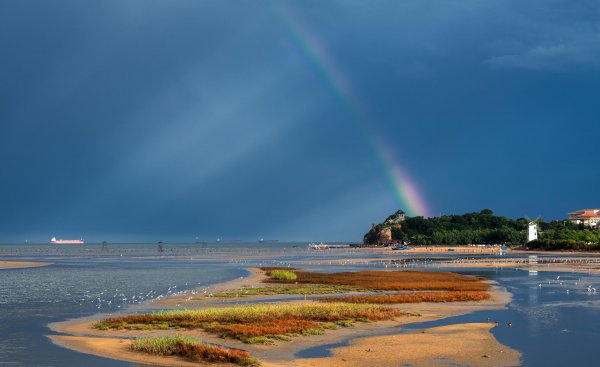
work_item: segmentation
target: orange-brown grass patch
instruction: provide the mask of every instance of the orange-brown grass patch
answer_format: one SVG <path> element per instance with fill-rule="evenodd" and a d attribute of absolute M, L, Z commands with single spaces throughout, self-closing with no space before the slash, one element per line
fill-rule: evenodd
<path fill-rule="evenodd" d="M 490 294 L 486 292 L 474 291 L 447 291 L 445 292 L 424 292 L 388 295 L 368 295 L 362 296 L 332 297 L 322 298 L 318 301 L 325 302 L 338 302 L 361 303 L 384 304 L 412 303 L 429 302 L 435 303 L 448 302 L 482 301 L 490 298 Z"/>
<path fill-rule="evenodd" d="M 210 329 L 222 335 L 234 335 L 241 339 L 269 335 L 279 335 L 300 334 L 311 329 L 318 329 L 322 326 L 320 322 L 303 320 L 294 318 L 286 318 L 288 319 L 266 320 L 264 322 L 256 323 L 242 324 L 238 323 L 221 325 L 216 325 Z"/>
<path fill-rule="evenodd" d="M 228 349 L 221 347 L 206 344 L 198 340 L 192 338 L 181 336 L 173 336 L 169 337 L 161 337 L 137 339 L 131 343 L 132 350 L 148 353 L 168 356 L 172 355 L 179 356 L 192 361 L 203 361 L 217 363 L 232 363 L 244 366 L 256 366 L 261 365 L 259 361 L 251 356 L 247 351 L 236 349 Z"/>
<path fill-rule="evenodd" d="M 123 329 L 142 330 L 178 328 L 199 329 L 215 333 L 223 337 L 229 337 L 252 343 L 254 342 L 267 343 L 275 339 L 287 339 L 298 334 L 315 334 L 322 333 L 324 329 L 333 328 L 350 324 L 355 321 L 373 321 L 390 319 L 406 314 L 391 307 L 369 304 L 334 303 L 321 304 L 312 303 L 310 304 L 257 305 L 247 305 L 219 308 L 210 308 L 195 310 L 181 310 L 163 311 L 155 313 L 123 316 L 107 319 L 95 325 L 100 329 Z"/>
<path fill-rule="evenodd" d="M 437 272 L 408 270 L 406 271 L 382 271 L 366 270 L 355 272 L 321 273 L 295 270 L 294 272 L 297 276 L 297 279 L 290 281 L 270 279 L 263 280 L 267 283 L 287 283 L 310 284 L 333 284 L 351 286 L 364 289 L 392 291 L 401 291 L 405 290 L 422 291 L 444 290 L 451 291 L 486 291 L 490 286 L 484 282 L 484 278 L 468 276 L 450 272 Z M 265 268 L 267 272 L 273 269 Z"/>

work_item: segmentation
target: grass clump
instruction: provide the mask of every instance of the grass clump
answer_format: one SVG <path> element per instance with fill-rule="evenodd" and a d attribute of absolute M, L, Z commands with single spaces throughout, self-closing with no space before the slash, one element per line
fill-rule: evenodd
<path fill-rule="evenodd" d="M 173 354 L 172 352 L 175 345 L 180 342 L 190 344 L 197 343 L 201 343 L 201 342 L 192 338 L 187 337 L 183 336 L 172 336 L 170 337 L 161 337 L 145 338 L 141 338 L 134 340 L 131 346 L 132 350 L 144 352 L 151 354 L 169 355 Z"/>
<path fill-rule="evenodd" d="M 321 302 L 338 302 L 361 303 L 384 304 L 410 303 L 429 302 L 435 303 L 448 302 L 482 301 L 490 298 L 490 294 L 486 292 L 472 291 L 448 291 L 446 292 L 423 292 L 402 294 L 384 295 L 345 296 L 343 297 L 330 297 L 318 299 Z"/>
<path fill-rule="evenodd" d="M 172 336 L 168 337 L 158 337 L 137 339 L 132 343 L 131 348 L 136 351 L 165 356 L 175 355 L 193 361 L 203 361 L 217 363 L 233 363 L 242 366 L 259 366 L 260 362 L 255 358 L 251 357 L 249 353 L 245 351 L 236 349 L 230 349 L 209 345 L 195 339 L 183 336 Z"/>
<path fill-rule="evenodd" d="M 367 292 L 372 290 L 359 288 L 351 286 L 339 285 L 295 285 L 289 284 L 291 285 L 243 288 L 238 291 L 231 291 L 218 293 L 214 293 L 211 297 L 219 297 L 228 298 L 249 296 L 262 295 L 307 295 L 330 294 L 339 294 L 351 292 Z"/>
<path fill-rule="evenodd" d="M 351 319 L 347 319 L 345 320 L 341 320 L 336 322 L 336 325 L 338 325 L 342 327 L 352 327 L 356 321 L 357 320 Z"/>
<path fill-rule="evenodd" d="M 136 330 L 150 326 L 168 324 L 170 328 L 200 329 L 217 334 L 223 337 L 229 337 L 251 343 L 269 343 L 275 340 L 285 340 L 297 335 L 315 334 L 327 329 L 332 329 L 335 325 L 344 326 L 346 320 L 368 321 L 387 320 L 405 314 L 395 309 L 380 305 L 355 303 L 313 303 L 309 304 L 260 305 L 244 305 L 220 308 L 210 308 L 195 310 L 173 310 L 147 314 L 133 315 L 128 315 L 107 319 L 95 325 L 100 329 L 129 329 Z"/>
<path fill-rule="evenodd" d="M 245 340 L 246 343 L 253 344 L 274 344 L 274 338 L 270 337 L 262 336 L 258 336 L 254 337 L 250 337 L 246 339 Z"/>
<path fill-rule="evenodd" d="M 270 279 L 281 281 L 294 281 L 298 278 L 296 274 L 293 271 L 280 269 L 276 269 L 268 272 Z"/>

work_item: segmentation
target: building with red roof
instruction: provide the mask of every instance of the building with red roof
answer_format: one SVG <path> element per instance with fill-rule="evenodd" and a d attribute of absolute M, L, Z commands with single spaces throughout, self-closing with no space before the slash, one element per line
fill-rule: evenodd
<path fill-rule="evenodd" d="M 600 209 L 581 209 L 583 210 L 578 210 L 574 212 L 569 213 L 569 220 L 577 224 L 583 224 L 583 225 L 596 228 L 600 225 Z"/>

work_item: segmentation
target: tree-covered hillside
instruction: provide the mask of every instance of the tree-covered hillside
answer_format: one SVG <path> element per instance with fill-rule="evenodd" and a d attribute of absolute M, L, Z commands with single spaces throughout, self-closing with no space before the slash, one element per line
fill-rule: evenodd
<path fill-rule="evenodd" d="M 554 221 L 547 223 L 542 220 L 538 220 L 539 240 L 527 243 L 527 230 L 530 220 L 525 218 L 513 219 L 495 215 L 491 209 L 485 209 L 479 212 L 468 213 L 461 215 L 447 215 L 429 218 L 419 217 L 406 217 L 401 221 L 393 221 L 394 215 L 390 216 L 383 223 L 375 225 L 364 237 L 364 243 L 385 243 L 404 242 L 414 245 L 441 245 L 498 244 L 526 245 L 530 248 L 551 249 L 563 248 L 582 249 L 591 249 L 600 248 L 600 231 L 587 229 L 568 221 Z"/>

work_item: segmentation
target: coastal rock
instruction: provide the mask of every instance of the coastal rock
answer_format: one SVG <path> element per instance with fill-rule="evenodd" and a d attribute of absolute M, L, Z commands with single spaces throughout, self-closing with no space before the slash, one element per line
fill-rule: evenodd
<path fill-rule="evenodd" d="M 406 219 L 406 213 L 402 210 L 398 210 L 393 214 L 388 217 L 384 222 L 384 224 L 398 224 L 402 222 Z"/>
<path fill-rule="evenodd" d="M 389 244 L 394 242 L 394 232 L 399 232 L 402 227 L 402 223 L 406 218 L 404 210 L 399 210 L 387 217 L 383 223 L 377 224 L 373 224 L 369 232 L 364 235 L 363 239 L 363 243 L 368 245 L 383 244 Z"/>
<path fill-rule="evenodd" d="M 392 242 L 392 231 L 395 229 L 400 229 L 402 225 L 395 223 L 391 224 L 386 223 L 382 224 L 373 224 L 371 230 L 364 236 L 363 241 L 364 244 L 388 244 Z"/>

